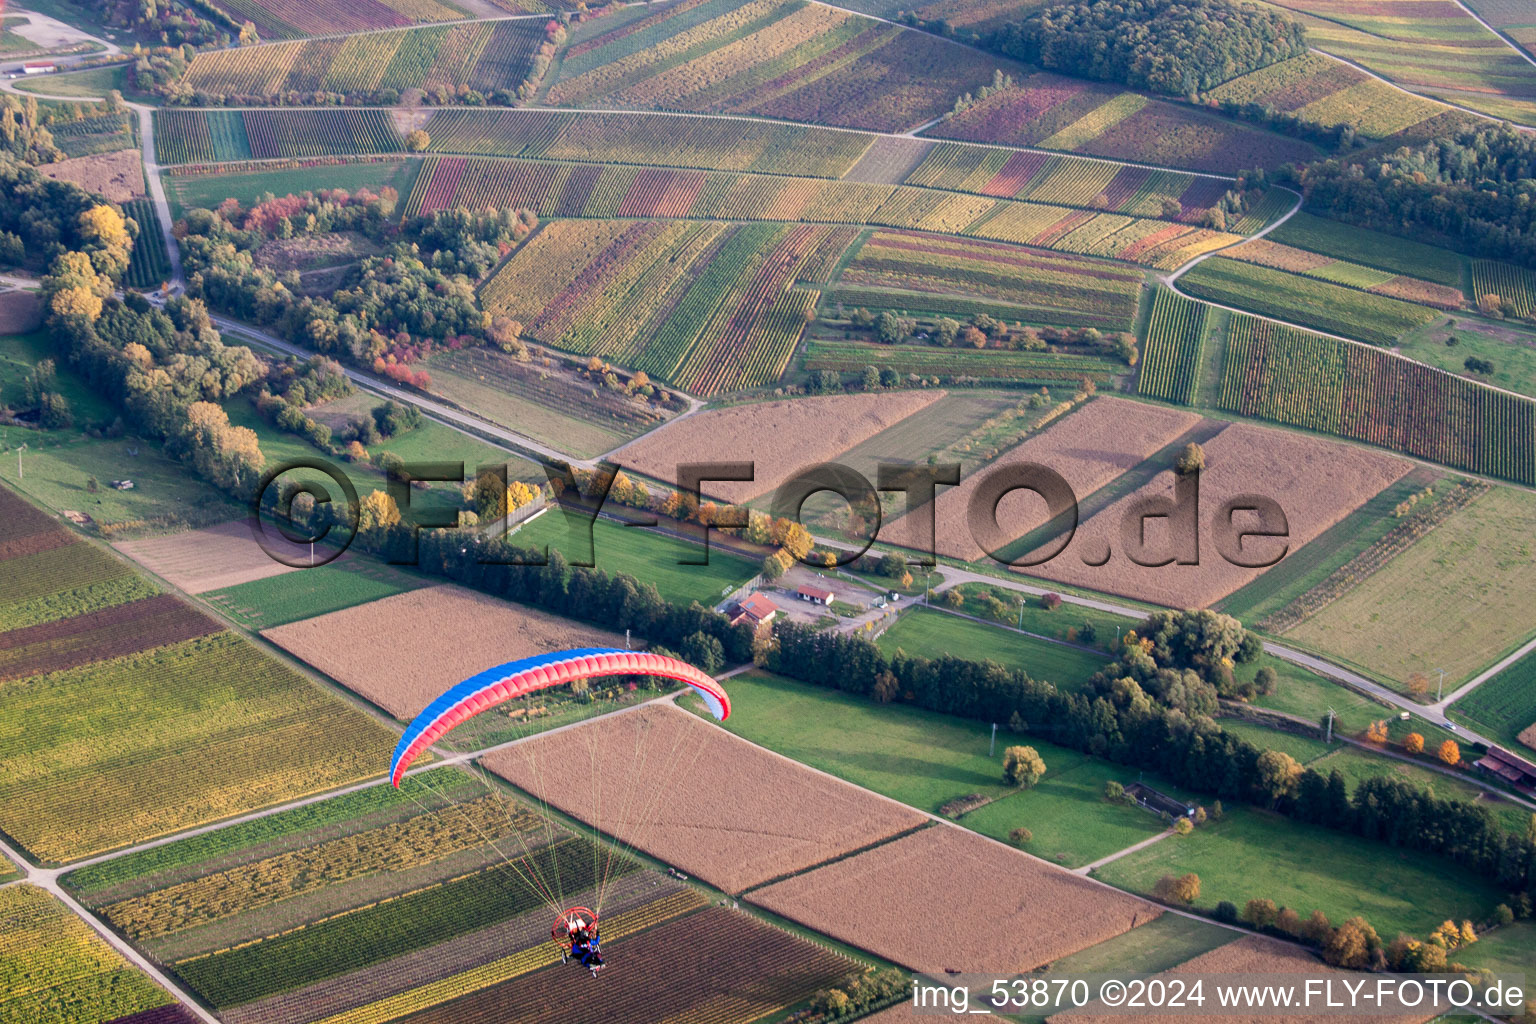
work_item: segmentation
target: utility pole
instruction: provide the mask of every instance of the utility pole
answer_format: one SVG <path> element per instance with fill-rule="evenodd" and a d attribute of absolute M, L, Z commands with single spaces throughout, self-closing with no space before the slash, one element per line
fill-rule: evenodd
<path fill-rule="evenodd" d="M 991 741 L 989 745 L 989 759 L 993 757 L 995 753 L 995 741 L 997 729 L 997 724 L 994 722 L 991 729 Z"/>
<path fill-rule="evenodd" d="M 1335 710 L 1330 706 L 1328 710 L 1328 720 L 1326 736 L 1326 744 L 1331 745 L 1331 740 L 1335 716 L 1336 714 Z"/>
<path fill-rule="evenodd" d="M 17 450 L 18 466 L 18 480 L 23 479 L 22 453 L 28 449 L 28 444 L 22 443 Z"/>
<path fill-rule="evenodd" d="M 1022 624 L 1024 605 L 1024 599 L 1022 595 L 1017 598 L 1019 611 L 1018 618 L 1018 624 L 1017 628 L 1022 632 Z"/>
<path fill-rule="evenodd" d="M 1437 691 L 1437 704 L 1441 702 L 1443 698 L 1443 686 L 1445 674 L 1445 668 L 1437 668 L 1436 670 L 1439 674 L 1439 683 Z"/>

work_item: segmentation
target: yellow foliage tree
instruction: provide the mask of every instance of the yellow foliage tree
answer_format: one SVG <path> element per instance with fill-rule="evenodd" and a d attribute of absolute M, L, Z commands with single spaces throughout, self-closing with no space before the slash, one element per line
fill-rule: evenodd
<path fill-rule="evenodd" d="M 374 490 L 363 499 L 360 506 L 359 521 L 359 529 L 365 531 L 388 528 L 399 523 L 401 518 L 397 505 L 391 496 L 381 490 Z"/>
<path fill-rule="evenodd" d="M 1422 735 L 1416 732 L 1407 735 L 1402 743 L 1405 751 L 1411 754 L 1417 754 L 1422 753 L 1424 746 L 1424 739 Z"/>
<path fill-rule="evenodd" d="M 55 292 L 49 305 L 53 312 L 61 316 L 79 316 L 93 323 L 100 317 L 103 307 L 103 299 L 87 289 L 78 287 L 67 287 Z"/>
<path fill-rule="evenodd" d="M 1383 743 L 1387 742 L 1388 736 L 1388 723 L 1384 720 L 1379 720 L 1372 723 L 1368 728 L 1366 734 L 1366 738 L 1369 742 L 1378 743 Z"/>
<path fill-rule="evenodd" d="M 1454 740 L 1448 739 L 1442 743 L 1438 749 L 1437 755 L 1442 762 L 1449 766 L 1459 765 L 1461 758 L 1459 746 Z"/>

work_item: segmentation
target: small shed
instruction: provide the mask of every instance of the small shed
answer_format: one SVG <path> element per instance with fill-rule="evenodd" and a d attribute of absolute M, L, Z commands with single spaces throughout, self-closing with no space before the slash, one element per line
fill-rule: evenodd
<path fill-rule="evenodd" d="M 1526 792 L 1536 791 L 1536 764 L 1497 746 L 1492 746 L 1484 756 L 1475 763 L 1479 770 L 1496 777 L 1519 790 Z"/>
<path fill-rule="evenodd" d="M 50 73 L 57 70 L 57 64 L 51 61 L 36 61 L 23 63 L 23 73 L 28 75 Z"/>
<path fill-rule="evenodd" d="M 801 585 L 797 591 L 797 596 L 802 600 L 826 606 L 831 604 L 835 596 L 832 591 L 818 588 L 807 585 Z"/>

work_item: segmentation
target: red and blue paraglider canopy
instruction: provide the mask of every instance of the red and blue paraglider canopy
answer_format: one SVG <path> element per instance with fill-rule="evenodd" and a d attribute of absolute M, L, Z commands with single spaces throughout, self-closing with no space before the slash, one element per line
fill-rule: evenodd
<path fill-rule="evenodd" d="M 689 664 L 665 655 L 611 648 L 584 648 L 567 650 L 521 659 L 483 671 L 449 689 L 424 709 L 410 724 L 395 747 L 390 770 L 391 781 L 396 788 L 413 760 L 457 725 L 491 706 L 534 692 L 585 678 L 618 675 L 652 675 L 683 682 L 697 692 L 715 718 L 723 721 L 731 715 L 728 695 L 713 677 Z"/>

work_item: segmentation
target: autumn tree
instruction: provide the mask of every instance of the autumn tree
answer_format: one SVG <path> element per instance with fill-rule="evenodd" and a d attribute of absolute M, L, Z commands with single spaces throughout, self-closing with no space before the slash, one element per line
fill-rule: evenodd
<path fill-rule="evenodd" d="M 1407 753 L 1416 755 L 1422 753 L 1424 746 L 1424 737 L 1420 734 L 1416 732 L 1411 732 L 1404 738 L 1403 747 Z"/>
<path fill-rule="evenodd" d="M 1010 746 L 1005 751 L 1003 762 L 1003 777 L 1006 784 L 1021 788 L 1029 788 L 1034 786 L 1046 772 L 1045 762 L 1036 749 L 1030 746 Z"/>
<path fill-rule="evenodd" d="M 369 493 L 360 503 L 359 518 L 359 531 L 370 532 L 389 528 L 399 523 L 401 518 L 399 510 L 393 498 L 389 494 L 376 489 Z"/>
<path fill-rule="evenodd" d="M 1246 905 L 1243 915 L 1243 920 L 1255 927 L 1261 929 L 1273 925 L 1278 915 L 1278 907 L 1272 899 L 1250 899 Z"/>
<path fill-rule="evenodd" d="M 1258 778 L 1259 785 L 1269 796 L 1272 803 L 1277 803 L 1282 799 L 1294 793 L 1302 770 L 1301 765 L 1290 755 L 1281 751 L 1267 750 L 1259 755 L 1257 762 Z"/>
<path fill-rule="evenodd" d="M 1379 720 L 1371 723 L 1366 732 L 1366 740 L 1373 743 L 1383 744 L 1387 742 L 1388 738 L 1388 723 L 1384 720 Z"/>
<path fill-rule="evenodd" d="M 1202 446 L 1195 442 L 1189 442 L 1184 448 L 1177 460 L 1175 466 L 1176 472 L 1181 475 L 1189 475 L 1202 470 L 1206 467 L 1206 456 Z"/>
<path fill-rule="evenodd" d="M 1324 944 L 1322 951 L 1325 961 L 1334 966 L 1358 970 L 1370 968 L 1381 949 L 1381 942 L 1376 932 L 1363 917 L 1356 916 L 1346 921 L 1335 929 Z"/>
<path fill-rule="evenodd" d="M 1446 766 L 1457 766 L 1461 760 L 1459 745 L 1453 740 L 1447 739 L 1438 747 L 1437 756 Z"/>
<path fill-rule="evenodd" d="M 1201 882 L 1198 875 L 1193 872 L 1181 876 L 1163 875 L 1154 886 L 1154 896 L 1160 900 L 1171 903 L 1191 904 L 1199 897 L 1201 890 Z"/>
<path fill-rule="evenodd" d="M 1409 694 L 1415 697 L 1423 697 L 1429 689 L 1429 679 L 1423 672 L 1414 672 L 1406 679 L 1406 684 Z"/>
<path fill-rule="evenodd" d="M 423 129 L 417 128 L 407 134 L 405 139 L 407 150 L 414 152 L 421 152 L 426 150 L 430 144 L 430 135 Z"/>

